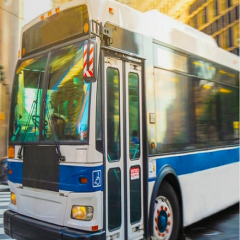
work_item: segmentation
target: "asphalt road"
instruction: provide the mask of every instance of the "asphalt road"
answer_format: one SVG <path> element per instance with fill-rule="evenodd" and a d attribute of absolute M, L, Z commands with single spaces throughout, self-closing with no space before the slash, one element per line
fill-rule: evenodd
<path fill-rule="evenodd" d="M 186 228 L 185 228 L 184 232 L 180 234 L 179 239 L 180 240 L 239 240 L 239 229 L 240 225 L 239 218 L 239 204 L 237 204 L 216 214 L 199 222 L 192 225 Z"/>

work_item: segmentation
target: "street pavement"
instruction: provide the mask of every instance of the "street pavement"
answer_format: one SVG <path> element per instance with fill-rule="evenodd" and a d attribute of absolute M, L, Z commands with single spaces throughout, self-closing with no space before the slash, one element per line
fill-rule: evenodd
<path fill-rule="evenodd" d="M 9 187 L 5 185 L 0 185 L 0 240 L 4 240 L 11 239 L 10 237 L 4 234 L 3 223 L 3 215 L 4 211 L 8 209 L 8 205 L 10 200 L 10 196 Z"/>
<path fill-rule="evenodd" d="M 239 221 L 239 204 L 237 204 L 220 212 L 199 222 L 192 225 L 186 228 L 182 234 L 180 234 L 179 240 L 239 240 L 239 230 L 240 226 Z"/>

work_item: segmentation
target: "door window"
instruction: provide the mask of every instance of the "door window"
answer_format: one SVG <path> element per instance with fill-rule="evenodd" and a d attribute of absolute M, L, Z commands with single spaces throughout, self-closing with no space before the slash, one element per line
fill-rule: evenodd
<path fill-rule="evenodd" d="M 140 166 L 134 166 L 130 168 L 130 220 L 131 224 L 134 224 L 140 221 L 141 219 L 141 177 Z"/>
<path fill-rule="evenodd" d="M 140 153 L 140 133 L 139 112 L 139 78 L 137 73 L 129 73 L 128 78 L 128 84 L 129 104 L 129 155 L 131 160 L 139 159 Z"/>
<path fill-rule="evenodd" d="M 113 68 L 108 68 L 107 71 L 107 97 L 108 101 L 107 108 L 107 135 L 108 145 L 107 143 L 108 160 L 109 162 L 114 161 L 118 161 L 120 158 L 120 99 L 119 76 L 119 72 L 117 69 Z"/>
<path fill-rule="evenodd" d="M 121 224 L 121 172 L 120 168 L 114 168 L 109 170 L 108 175 L 108 227 L 109 231 L 112 231 L 120 228 Z"/>

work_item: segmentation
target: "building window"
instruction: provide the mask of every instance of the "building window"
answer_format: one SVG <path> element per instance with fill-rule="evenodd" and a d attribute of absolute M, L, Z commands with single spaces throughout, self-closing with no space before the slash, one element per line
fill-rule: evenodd
<path fill-rule="evenodd" d="M 219 0 L 218 8 L 219 12 L 219 14 L 225 10 L 226 10 L 227 6 L 226 2 L 227 4 L 227 0 Z"/>
<path fill-rule="evenodd" d="M 234 9 L 232 9 L 229 14 L 230 14 L 230 18 L 229 16 L 230 20 L 231 23 L 235 21 L 236 19 L 236 10 Z"/>
<path fill-rule="evenodd" d="M 202 30 L 202 31 L 207 34 L 210 35 L 211 35 L 211 27 L 209 26 L 205 28 Z"/>
<path fill-rule="evenodd" d="M 192 17 L 189 21 L 189 25 L 194 28 L 196 28 L 195 17 Z"/>
<path fill-rule="evenodd" d="M 204 23 L 205 25 L 205 18 L 204 14 L 205 16 L 204 12 L 205 14 L 204 10 L 202 10 L 197 14 L 198 18 L 198 28 L 202 26 Z"/>
<path fill-rule="evenodd" d="M 220 18 L 216 21 L 217 25 L 217 29 L 218 31 L 222 29 L 223 25 L 222 24 L 222 18 Z"/>
<path fill-rule="evenodd" d="M 233 47 L 232 34 L 232 28 L 227 29 L 229 30 L 229 47 Z"/>
<path fill-rule="evenodd" d="M 191 15 L 195 10 L 196 12 L 197 6 L 196 2 L 195 1 L 190 7 L 189 11 L 189 15 Z"/>
<path fill-rule="evenodd" d="M 232 38 L 233 42 L 233 46 L 239 46 L 239 36 L 240 38 L 239 33 L 239 22 L 235 24 L 232 28 L 232 36 L 233 40 Z"/>
<path fill-rule="evenodd" d="M 223 48 L 224 43 L 223 42 L 223 32 L 219 34 L 219 46 Z"/>
<path fill-rule="evenodd" d="M 215 1 L 215 5 L 216 17 L 219 13 L 218 6 L 219 5 L 218 0 Z"/>
<path fill-rule="evenodd" d="M 207 17 L 208 17 L 207 22 L 211 22 L 214 18 L 216 13 L 215 8 L 215 1 L 211 2 L 207 7 L 207 13 L 206 11 Z"/>
<path fill-rule="evenodd" d="M 216 32 L 217 32 L 217 22 L 216 21 L 211 24 L 212 28 L 212 34 Z"/>
<path fill-rule="evenodd" d="M 226 25 L 224 21 L 224 16 L 221 17 L 222 24 L 222 28 L 224 28 Z"/>
<path fill-rule="evenodd" d="M 197 15 L 196 15 L 192 18 L 196 29 L 197 27 L 198 29 L 198 24 Z"/>
<path fill-rule="evenodd" d="M 223 34 L 223 48 L 226 49 L 229 47 L 229 41 L 228 43 L 229 39 L 229 34 L 228 29 L 224 31 Z"/>
<path fill-rule="evenodd" d="M 229 24 L 229 14 L 228 13 L 224 15 L 224 26 L 230 25 Z"/>
<path fill-rule="evenodd" d="M 239 5 L 235 8 L 236 12 L 236 20 L 240 19 L 239 18 Z"/>

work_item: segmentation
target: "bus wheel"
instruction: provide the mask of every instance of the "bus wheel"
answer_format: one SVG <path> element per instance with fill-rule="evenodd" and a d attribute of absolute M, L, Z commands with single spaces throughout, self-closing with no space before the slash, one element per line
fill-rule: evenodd
<path fill-rule="evenodd" d="M 164 181 L 163 181 L 159 190 L 157 198 L 155 200 L 154 218 L 153 231 L 154 235 L 153 239 L 156 240 L 177 240 L 180 226 L 180 215 L 179 204 L 177 196 L 173 188 L 168 182 Z"/>

